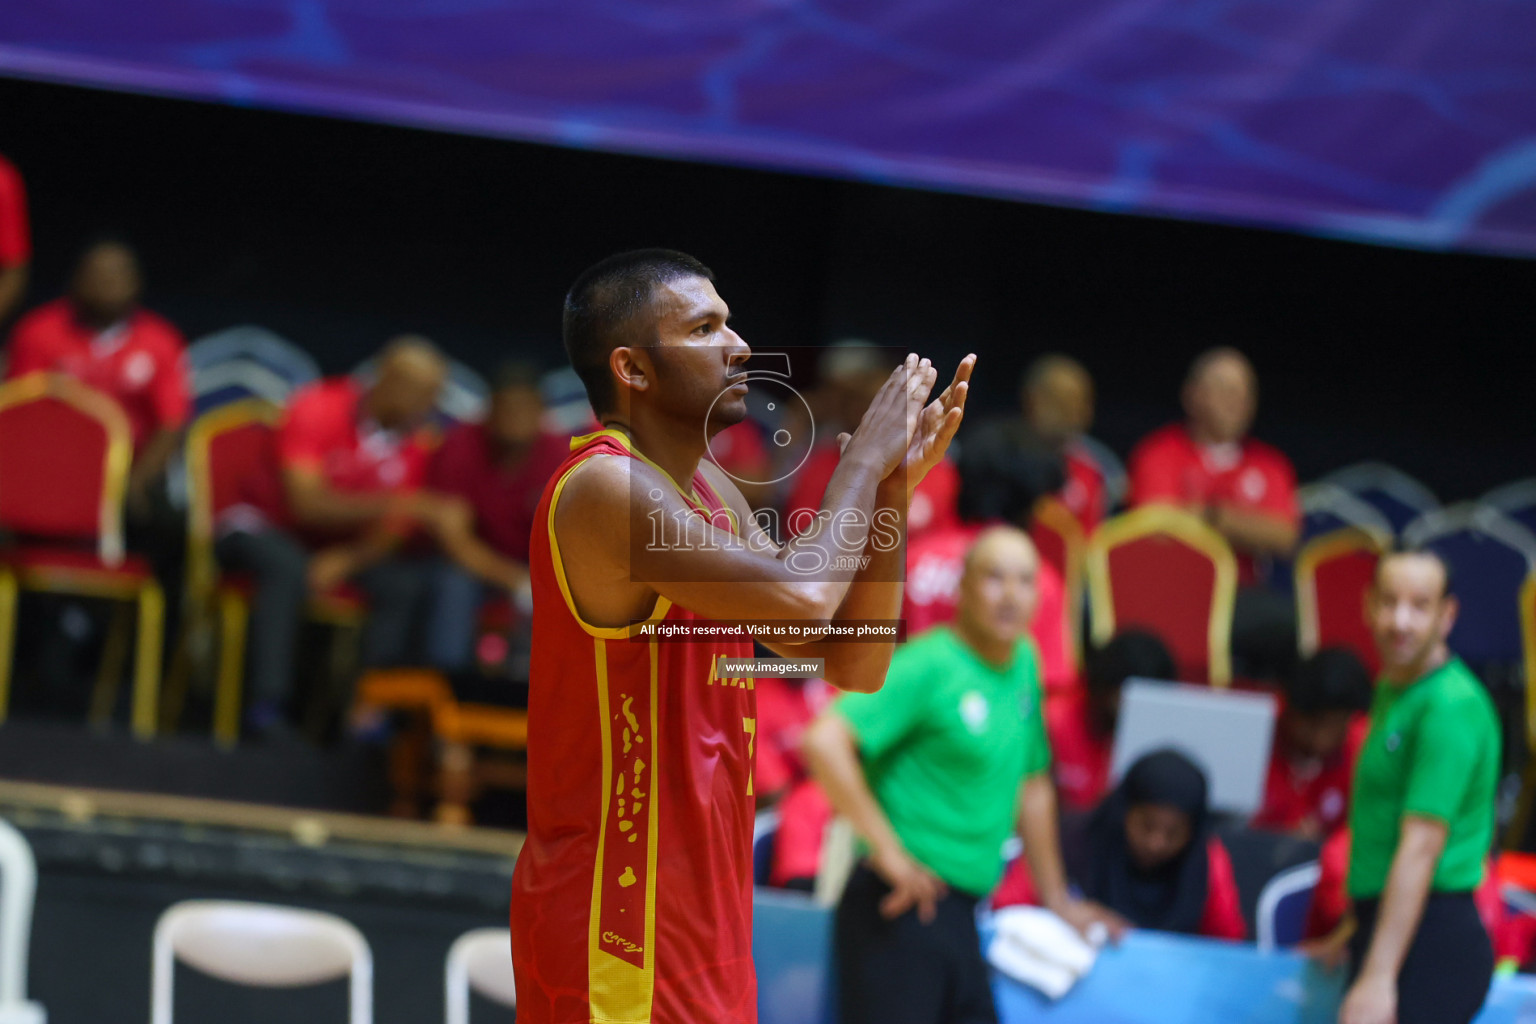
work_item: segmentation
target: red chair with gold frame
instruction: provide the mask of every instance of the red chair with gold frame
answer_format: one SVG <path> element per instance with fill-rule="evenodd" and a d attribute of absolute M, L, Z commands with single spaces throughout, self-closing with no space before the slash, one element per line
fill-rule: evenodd
<path fill-rule="evenodd" d="M 242 501 L 249 478 L 257 474 L 270 478 L 272 487 L 281 487 L 275 439 L 283 410 L 265 399 L 244 399 L 224 405 L 199 417 L 189 430 L 186 445 L 189 515 L 188 562 L 189 598 L 202 615 L 216 615 L 219 636 L 212 731 L 219 742 L 229 747 L 238 742 L 243 695 L 244 656 L 252 588 L 249 581 L 238 575 L 221 573 L 214 552 L 214 527 L 219 514 Z M 360 629 L 366 609 L 362 596 L 346 586 L 312 599 L 306 612 L 311 620 L 351 630 Z"/>
<path fill-rule="evenodd" d="M 1366 618 L 1365 603 L 1381 556 L 1391 542 L 1384 535 L 1356 527 L 1347 527 L 1321 535 L 1306 543 L 1295 558 L 1294 574 L 1298 619 L 1299 652 L 1306 657 L 1325 647 L 1341 646 L 1355 653 L 1373 676 L 1379 668 L 1379 656 Z"/>
<path fill-rule="evenodd" d="M 78 595 L 134 604 L 137 611 L 132 728 L 140 739 L 152 738 L 157 727 L 164 612 L 164 595 L 146 559 L 124 552 L 123 503 L 133 451 L 131 432 L 126 416 L 114 400 L 73 379 L 54 374 L 33 373 L 0 385 L 0 524 L 24 539 L 0 554 L 18 589 Z M 0 721 L 8 711 L 12 666 L 8 639 L 0 643 Z M 0 599 L 0 632 L 14 638 L 15 601 Z M 94 550 L 70 543 L 95 542 Z"/>
<path fill-rule="evenodd" d="M 1047 496 L 1036 501 L 1032 511 L 1029 532 L 1043 561 L 1055 568 L 1063 581 L 1067 624 L 1075 667 L 1080 667 L 1083 660 L 1081 628 L 1083 605 L 1084 568 L 1086 556 L 1086 539 L 1080 522 L 1065 504 L 1055 497 Z"/>
<path fill-rule="evenodd" d="M 1150 504 L 1105 521 L 1088 541 L 1086 560 L 1093 640 L 1100 646 L 1122 628 L 1142 628 L 1156 633 L 1169 648 L 1184 680 L 1224 686 L 1231 682 L 1230 636 L 1237 581 L 1236 560 L 1226 540 L 1203 520 L 1181 509 Z"/>

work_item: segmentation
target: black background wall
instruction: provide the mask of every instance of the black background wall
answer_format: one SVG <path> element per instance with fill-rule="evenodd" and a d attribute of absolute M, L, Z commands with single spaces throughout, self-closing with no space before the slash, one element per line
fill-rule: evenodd
<path fill-rule="evenodd" d="M 974 398 L 979 413 L 1012 405 L 1018 372 L 1035 353 L 1058 348 L 1080 356 L 1099 380 L 1099 435 L 1124 453 L 1142 433 L 1177 415 L 1177 386 L 1190 357 L 1210 343 L 1235 343 L 1256 360 L 1264 389 L 1257 433 L 1289 450 L 1304 480 L 1362 457 L 1384 458 L 1419 476 L 1450 501 L 1536 471 L 1536 430 L 1532 430 L 1536 262 L 1394 250 L 1255 230 L 1099 214 L 745 170 L 634 158 L 24 82 L 0 81 L 0 149 L 19 165 L 31 190 L 37 260 L 31 302 L 55 295 L 81 242 L 100 231 L 125 234 L 141 248 L 150 275 L 148 301 L 192 336 L 243 321 L 267 325 L 311 349 L 328 370 L 347 369 L 394 331 L 421 330 L 483 370 L 516 353 L 559 364 L 558 309 L 564 287 L 583 266 L 617 248 L 662 244 L 689 250 L 711 264 L 749 342 L 813 345 L 850 334 L 952 358 L 975 348 L 985 360 Z"/>

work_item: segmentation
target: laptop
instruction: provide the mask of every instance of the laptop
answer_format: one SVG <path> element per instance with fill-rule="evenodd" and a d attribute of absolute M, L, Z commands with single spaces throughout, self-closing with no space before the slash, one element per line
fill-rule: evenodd
<path fill-rule="evenodd" d="M 1115 783 L 1140 756 L 1164 748 L 1176 748 L 1200 767 L 1207 777 L 1211 810 L 1216 814 L 1248 818 L 1259 810 L 1263 802 L 1278 702 L 1272 695 L 1132 678 L 1125 684 L 1113 752 L 1111 774 Z"/>

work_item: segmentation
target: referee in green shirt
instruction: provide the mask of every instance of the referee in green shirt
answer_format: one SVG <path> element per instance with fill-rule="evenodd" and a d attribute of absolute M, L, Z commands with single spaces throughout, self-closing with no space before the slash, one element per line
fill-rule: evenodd
<path fill-rule="evenodd" d="M 835 809 L 848 818 L 864 844 L 866 858 L 851 876 L 836 915 L 836 944 L 842 1024 L 991 1024 L 996 1018 L 975 924 L 976 904 L 995 887 L 1003 868 L 1001 848 L 1018 824 L 1042 901 L 1082 931 L 1098 920 L 1118 935 L 1125 922 L 1102 907 L 1069 899 L 1059 848 L 1055 792 L 1049 774 L 1050 752 L 1044 726 L 1038 657 L 1026 632 L 1036 604 L 1037 555 L 1027 535 L 1008 526 L 983 531 L 966 555 L 955 622 L 926 632 L 897 650 L 881 691 L 844 696 L 807 730 L 801 749 Z"/>
<path fill-rule="evenodd" d="M 1446 646 L 1457 612 L 1447 564 L 1434 553 L 1417 551 L 1391 554 L 1381 560 L 1366 609 L 1383 664 L 1371 711 L 1370 730 L 1357 762 L 1350 814 L 1351 850 L 1347 884 L 1357 924 L 1351 943 L 1353 978 L 1339 1015 L 1340 1024 L 1467 1024 L 1478 1014 L 1487 994 L 1495 960 L 1473 901 L 1493 839 L 1501 738 L 1497 716 L 1484 686 Z"/>

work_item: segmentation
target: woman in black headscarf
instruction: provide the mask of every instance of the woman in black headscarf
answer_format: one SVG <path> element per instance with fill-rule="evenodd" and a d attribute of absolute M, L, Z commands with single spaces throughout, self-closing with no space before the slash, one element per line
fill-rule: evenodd
<path fill-rule="evenodd" d="M 1197 765 L 1175 750 L 1160 750 L 1141 757 L 1128 770 L 1118 787 L 1101 802 L 1081 829 L 1069 831 L 1065 850 L 1068 872 L 1084 896 L 1122 915 L 1136 927 L 1238 940 L 1246 936 L 1229 855 L 1220 840 L 1208 833 L 1207 780 Z"/>

